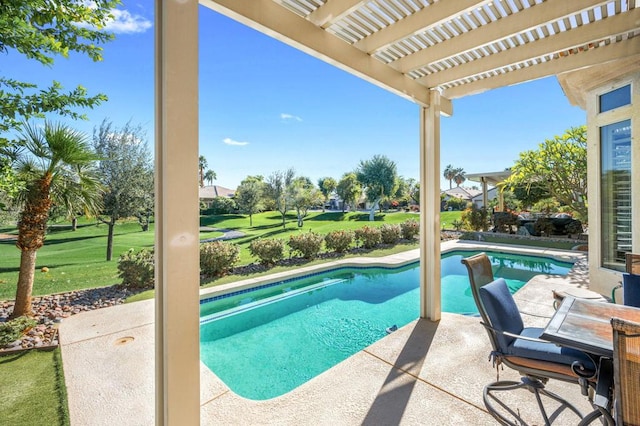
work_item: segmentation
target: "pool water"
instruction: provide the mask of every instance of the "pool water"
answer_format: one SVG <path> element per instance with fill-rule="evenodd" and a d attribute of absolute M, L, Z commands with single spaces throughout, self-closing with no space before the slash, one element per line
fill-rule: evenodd
<path fill-rule="evenodd" d="M 415 263 L 401 268 L 343 268 L 299 279 L 288 280 L 253 291 L 236 294 L 201 305 L 201 360 L 235 393 L 248 399 L 263 400 L 284 394 L 333 366 L 385 336 L 387 328 L 395 325 L 399 328 L 419 317 L 419 264 Z M 573 265 L 545 258 L 494 253 L 487 253 L 491 260 L 495 276 L 504 278 L 513 293 L 532 277 L 540 273 L 565 275 Z M 470 290 L 466 268 L 460 262 L 461 258 L 472 254 L 467 252 L 454 252 L 443 255 L 441 266 L 442 284 L 442 310 L 446 312 L 478 314 Z"/>

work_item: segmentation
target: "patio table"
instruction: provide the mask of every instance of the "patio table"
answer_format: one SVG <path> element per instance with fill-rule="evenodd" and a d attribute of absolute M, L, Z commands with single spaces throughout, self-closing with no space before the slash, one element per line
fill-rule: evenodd
<path fill-rule="evenodd" d="M 596 409 L 595 413 L 601 413 L 605 424 L 611 425 L 615 423 L 610 413 L 613 381 L 613 335 L 611 323 L 611 318 L 615 317 L 633 321 L 640 322 L 640 309 L 621 305 L 593 301 L 567 296 L 553 316 L 543 332 L 539 338 L 564 346 L 574 348 L 593 355 L 597 358 L 597 375 L 595 397 L 593 402 Z M 592 416 L 586 416 L 584 424 L 590 424 L 586 419 Z"/>
<path fill-rule="evenodd" d="M 640 309 L 611 303 L 598 302 L 567 296 L 553 316 L 540 337 L 542 339 L 550 341 L 562 346 L 571 347 L 592 354 L 609 358 L 613 358 L 613 338 L 610 320 L 615 317 L 640 323 Z"/>

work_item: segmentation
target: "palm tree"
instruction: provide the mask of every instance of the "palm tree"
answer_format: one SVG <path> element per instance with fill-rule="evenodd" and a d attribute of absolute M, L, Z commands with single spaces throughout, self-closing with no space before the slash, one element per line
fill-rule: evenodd
<path fill-rule="evenodd" d="M 458 168 L 454 170 L 454 175 L 453 179 L 458 187 L 465 181 L 466 181 L 466 173 L 462 168 Z"/>
<path fill-rule="evenodd" d="M 44 245 L 48 217 L 50 209 L 56 202 L 63 205 L 71 200 L 76 209 L 92 210 L 98 207 L 96 193 L 100 190 L 96 180 L 92 176 L 90 165 L 98 159 L 89 146 L 87 136 L 64 125 L 45 122 L 44 128 L 25 123 L 21 136 L 23 149 L 17 161 L 16 174 L 24 185 L 16 200 L 23 206 L 18 223 L 18 236 L 16 245 L 21 251 L 20 267 L 14 308 L 11 318 L 27 315 L 32 315 L 31 302 L 37 250 Z"/>
<path fill-rule="evenodd" d="M 205 174 L 204 170 L 207 168 L 208 164 L 206 159 L 203 155 L 199 155 L 199 175 L 200 187 L 204 187 Z"/>
<path fill-rule="evenodd" d="M 450 164 L 445 167 L 443 175 L 445 179 L 449 180 L 450 190 L 452 187 L 452 181 L 454 178 L 456 173 L 456 169 Z"/>
<path fill-rule="evenodd" d="M 213 180 L 217 179 L 217 175 L 216 175 L 215 171 L 209 169 L 204 175 L 204 180 L 205 180 L 210 184 L 208 185 L 212 185 L 213 181 Z"/>

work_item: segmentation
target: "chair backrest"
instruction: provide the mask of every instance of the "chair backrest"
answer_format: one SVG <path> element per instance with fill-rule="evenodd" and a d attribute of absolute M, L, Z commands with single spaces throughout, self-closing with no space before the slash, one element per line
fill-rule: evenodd
<path fill-rule="evenodd" d="M 509 346 L 516 338 L 509 336 L 497 332 L 506 332 L 518 335 L 521 333 L 524 327 L 523 321 L 514 299 L 510 292 L 504 279 L 499 278 L 477 289 L 482 303 L 478 308 L 484 311 L 483 317 L 486 317 L 486 322 L 494 329 L 498 331 L 490 333 L 496 341 L 497 345 L 496 349 L 505 354 Z"/>
<path fill-rule="evenodd" d="M 494 279 L 490 260 L 485 253 L 481 253 L 462 259 L 461 261 L 467 268 L 471 289 L 474 300 L 480 312 L 480 308 L 479 304 L 481 303 L 478 292 L 479 288 L 493 281 Z M 486 322 L 486 317 L 482 319 Z"/>
<path fill-rule="evenodd" d="M 640 323 L 614 318 L 611 321 L 613 332 L 614 366 L 614 377 L 616 423 L 618 425 L 640 425 Z"/>
<path fill-rule="evenodd" d="M 640 254 L 625 253 L 627 254 L 625 255 L 626 271 L 627 273 L 632 274 L 640 275 Z"/>

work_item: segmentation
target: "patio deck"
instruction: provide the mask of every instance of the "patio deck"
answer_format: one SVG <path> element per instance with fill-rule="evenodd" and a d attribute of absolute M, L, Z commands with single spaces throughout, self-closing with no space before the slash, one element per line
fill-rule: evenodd
<path fill-rule="evenodd" d="M 495 380 L 496 372 L 488 360 L 489 341 L 477 318 L 444 313 L 440 322 L 416 320 L 283 396 L 265 401 L 253 401 L 238 397 L 201 363 L 201 424 L 296 424 L 368 424 L 487 425 L 496 423 L 486 411 L 482 402 L 482 389 L 486 383 Z M 150 300 L 85 313 L 67 319 L 61 325 L 62 352 L 72 425 L 150 425 L 154 423 L 154 302 Z M 570 275 L 564 278 L 537 276 L 516 294 L 516 300 L 524 314 L 526 325 L 543 325 L 553 312 L 550 289 L 570 289 L 587 286 L 584 254 L 570 254 L 582 258 Z M 572 401 L 585 413 L 590 407 L 576 385 L 553 382 L 547 387 Z M 531 393 L 524 391 L 516 399 L 523 413 L 532 412 L 535 403 Z M 442 251 L 452 247 L 489 249 L 504 248 L 487 244 L 445 242 Z M 393 263 L 417 256 L 416 250 L 392 256 Z M 500 377 L 518 380 L 518 376 L 508 368 L 500 371 Z M 545 250 L 563 257 L 568 253 Z M 541 251 L 521 248 L 532 253 Z"/>

